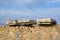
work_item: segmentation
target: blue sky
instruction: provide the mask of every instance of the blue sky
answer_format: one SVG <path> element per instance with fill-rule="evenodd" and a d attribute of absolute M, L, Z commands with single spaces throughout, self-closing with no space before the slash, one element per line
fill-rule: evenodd
<path fill-rule="evenodd" d="M 27 18 L 31 19 L 44 18 L 51 18 L 56 19 L 59 24 L 60 22 L 60 0 L 0 0 L 0 21 L 3 21 L 9 19 L 7 20 L 12 19 L 29 19 Z"/>

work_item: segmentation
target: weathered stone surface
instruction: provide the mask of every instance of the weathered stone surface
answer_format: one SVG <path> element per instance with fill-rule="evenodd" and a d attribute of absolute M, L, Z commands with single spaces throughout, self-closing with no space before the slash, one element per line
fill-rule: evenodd
<path fill-rule="evenodd" d="M 11 26 L 13 27 L 9 26 L 1 26 L 0 29 L 0 40 L 60 40 L 60 26 L 58 25 L 56 26 L 42 26 L 38 27 L 40 26 L 36 27 L 29 27 L 19 26 L 21 27 L 15 26 Z"/>

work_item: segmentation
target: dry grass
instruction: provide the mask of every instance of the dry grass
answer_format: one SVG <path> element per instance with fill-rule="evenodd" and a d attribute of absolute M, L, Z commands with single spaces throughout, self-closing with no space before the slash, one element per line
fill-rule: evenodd
<path fill-rule="evenodd" d="M 0 40 L 60 40 L 60 25 L 57 25 L 53 26 L 41 26 L 33 27 L 29 27 L 19 26 L 21 27 L 15 26 L 11 26 L 13 27 L 9 26 L 0 26 Z"/>

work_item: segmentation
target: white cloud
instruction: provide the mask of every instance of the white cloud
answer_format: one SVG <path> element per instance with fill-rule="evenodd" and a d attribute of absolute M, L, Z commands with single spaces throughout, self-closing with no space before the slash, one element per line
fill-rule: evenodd
<path fill-rule="evenodd" d="M 52 3 L 60 2 L 60 0 L 0 0 L 0 3 L 4 3 L 13 4 L 19 5 L 26 4 L 30 4 L 36 2 L 45 2 L 49 3 L 47 2 Z"/>
<path fill-rule="evenodd" d="M 12 10 L 6 9 L 4 10 L 0 10 L 0 14 L 1 16 L 12 15 L 19 15 L 17 16 L 22 15 L 31 15 L 29 14 L 33 12 L 32 11 L 27 9 L 25 10 Z"/>
<path fill-rule="evenodd" d="M 0 3 L 5 3 L 17 5 L 29 4 L 30 4 L 37 1 L 38 0 L 0 0 Z"/>
<path fill-rule="evenodd" d="M 9 5 L 21 6 L 26 6 L 27 4 L 30 5 L 34 4 L 35 5 L 34 3 L 38 3 L 43 4 L 49 5 L 51 3 L 56 3 L 60 2 L 60 0 L 0 0 L 0 4 L 1 3 Z M 36 4 L 36 5 L 37 5 L 38 4 Z"/>
<path fill-rule="evenodd" d="M 9 9 L 1 10 L 0 8 L 0 15 L 4 16 L 5 15 L 43 15 L 43 14 L 47 16 L 48 15 L 56 15 L 60 14 L 60 8 L 54 8 L 44 9 L 40 9 L 36 8 L 33 10 L 27 9 L 19 10 Z"/>
<path fill-rule="evenodd" d="M 49 0 L 49 2 L 53 3 L 60 2 L 60 0 Z"/>

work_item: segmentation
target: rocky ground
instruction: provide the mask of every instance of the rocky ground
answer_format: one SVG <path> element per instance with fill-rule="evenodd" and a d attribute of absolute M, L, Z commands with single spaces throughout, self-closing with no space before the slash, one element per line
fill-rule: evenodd
<path fill-rule="evenodd" d="M 16 26 L 0 26 L 0 40 L 60 40 L 60 25 L 57 25 L 53 26 L 42 26 L 30 27 L 18 26 L 20 27 Z"/>

